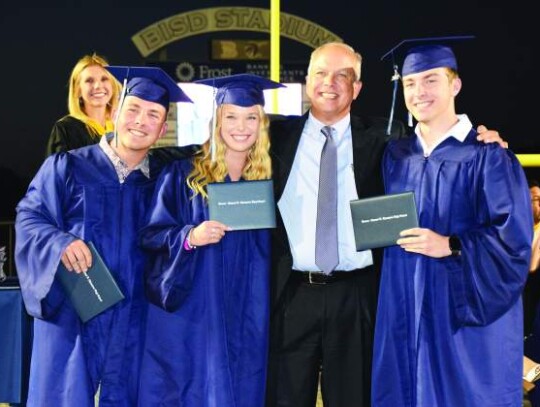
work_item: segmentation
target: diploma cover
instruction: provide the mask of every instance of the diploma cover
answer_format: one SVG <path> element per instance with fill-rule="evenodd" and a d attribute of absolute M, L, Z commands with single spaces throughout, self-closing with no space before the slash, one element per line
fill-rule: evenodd
<path fill-rule="evenodd" d="M 417 211 L 413 192 L 406 192 L 398 194 L 391 194 L 368 198 L 355 200 L 350 202 L 351 211 L 357 251 L 389 246 L 395 245 L 401 231 L 409 228 L 418 227 L 418 222 Z"/>
<path fill-rule="evenodd" d="M 273 184 L 272 180 L 255 180 L 251 181 L 242 181 L 222 183 L 211 183 L 207 185 L 209 213 L 210 220 L 216 220 L 236 230 L 272 228 L 276 228 L 275 208 L 275 204 L 273 192 Z"/>
<path fill-rule="evenodd" d="M 77 273 L 68 271 L 61 261 L 57 271 L 57 276 L 61 283 L 67 295 L 71 301 L 81 320 L 85 322 L 112 306 L 124 298 L 123 294 L 119 288 L 114 278 L 98 253 L 92 242 L 86 242 L 92 254 L 92 265 L 86 273 Z"/>

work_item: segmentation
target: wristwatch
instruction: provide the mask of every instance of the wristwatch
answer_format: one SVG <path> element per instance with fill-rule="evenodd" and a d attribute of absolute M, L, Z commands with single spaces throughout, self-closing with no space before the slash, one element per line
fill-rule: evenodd
<path fill-rule="evenodd" d="M 461 242 L 459 238 L 455 235 L 451 235 L 449 238 L 449 246 L 451 251 L 451 255 L 454 256 L 460 256 L 461 254 Z"/>

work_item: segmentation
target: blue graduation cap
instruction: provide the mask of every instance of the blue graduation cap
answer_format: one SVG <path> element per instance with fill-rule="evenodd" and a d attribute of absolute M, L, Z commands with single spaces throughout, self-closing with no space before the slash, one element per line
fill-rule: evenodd
<path fill-rule="evenodd" d="M 194 83 L 211 86 L 217 89 L 215 96 L 215 101 L 218 106 L 224 104 L 231 104 L 244 107 L 249 107 L 255 105 L 260 105 L 264 106 L 264 96 L 263 91 L 267 89 L 274 89 L 286 86 L 279 83 L 257 75 L 251 74 L 237 74 L 235 75 L 199 80 Z"/>
<path fill-rule="evenodd" d="M 475 37 L 471 35 L 466 35 L 462 36 L 430 37 L 423 38 L 407 39 L 402 41 L 381 57 L 381 60 L 391 57 L 394 73 L 391 80 L 393 81 L 393 92 L 391 109 L 387 133 L 389 136 L 394 114 L 394 110 L 398 84 L 400 78 L 408 75 L 423 72 L 435 68 L 446 67 L 457 71 L 457 61 L 452 49 L 444 44 L 450 42 L 463 40 L 474 39 Z M 405 55 L 402 70 L 400 76 L 396 59 L 404 53 Z"/>
<path fill-rule="evenodd" d="M 176 82 L 164 71 L 160 68 L 156 67 L 109 66 L 106 69 L 110 71 L 113 76 L 124 85 L 120 105 L 126 96 L 135 96 L 147 101 L 154 102 L 164 106 L 168 112 L 170 102 L 187 102 L 192 103 L 191 99 L 184 93 Z"/>

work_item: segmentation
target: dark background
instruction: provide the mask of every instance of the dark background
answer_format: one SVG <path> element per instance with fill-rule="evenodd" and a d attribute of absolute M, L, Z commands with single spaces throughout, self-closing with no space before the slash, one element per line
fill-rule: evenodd
<path fill-rule="evenodd" d="M 490 1 L 463 1 L 442 2 L 421 0 L 404 1 L 384 0 L 375 1 L 334 0 L 321 6 L 321 2 L 297 0 L 281 2 L 281 10 L 317 23 L 336 34 L 359 51 L 364 57 L 362 77 L 364 87 L 353 109 L 364 114 L 386 116 L 389 109 L 391 89 L 390 81 L 391 68 L 389 63 L 380 62 L 380 56 L 404 38 L 472 34 L 478 38 L 455 46 L 464 87 L 458 99 L 458 113 L 467 113 L 473 122 L 498 130 L 515 153 L 540 153 L 535 117 L 538 104 L 535 99 L 539 95 L 536 32 L 536 15 L 526 3 L 520 0 L 497 5 Z M 3 49 L 0 71 L 2 98 L 0 117 L 2 126 L 0 154 L 0 181 L 1 193 L 0 220 L 13 219 L 15 204 L 23 195 L 29 182 L 43 160 L 46 141 L 53 123 L 67 112 L 67 82 L 72 67 L 81 56 L 94 51 L 108 58 L 110 63 L 140 65 L 159 57 L 153 54 L 145 61 L 131 41 L 131 37 L 143 28 L 162 19 L 184 12 L 211 7 L 244 6 L 270 8 L 270 1 L 204 1 L 198 0 L 170 1 L 156 0 L 149 2 L 136 0 L 131 2 L 97 1 L 90 2 L 74 1 L 33 3 L 26 1 L 13 1 L 2 7 L 0 15 L 0 33 Z M 265 35 L 252 32 L 226 32 L 191 37 L 168 47 L 165 53 L 171 61 L 209 62 L 210 38 L 243 39 L 269 39 Z M 282 37 L 281 44 L 281 62 L 307 64 L 311 48 Z M 526 168 L 528 175 L 539 177 L 539 170 Z M 397 118 L 405 118 L 402 107 Z"/>

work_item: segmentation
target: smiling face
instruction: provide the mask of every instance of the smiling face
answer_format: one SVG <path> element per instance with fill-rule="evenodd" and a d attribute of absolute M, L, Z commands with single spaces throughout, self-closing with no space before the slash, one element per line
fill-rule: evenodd
<path fill-rule="evenodd" d="M 83 101 L 84 107 L 89 108 L 96 108 L 105 107 L 110 101 L 113 95 L 113 85 L 110 76 L 104 68 L 98 65 L 90 65 L 81 71 L 79 78 L 79 88 L 80 96 Z"/>
<path fill-rule="evenodd" d="M 246 153 L 246 155 L 257 140 L 261 123 L 260 108 L 257 104 L 250 107 L 245 107 L 229 104 L 223 104 L 221 108 L 221 137 L 226 147 L 228 152 Z"/>
<path fill-rule="evenodd" d="M 350 112 L 351 104 L 358 95 L 362 85 L 355 72 L 355 66 L 360 65 L 354 53 L 340 45 L 332 45 L 321 49 L 312 57 L 306 82 L 306 92 L 311 102 L 311 113 L 319 120 L 326 124 L 334 124 Z"/>
<path fill-rule="evenodd" d="M 450 121 L 455 117 L 455 97 L 459 92 L 461 88 L 461 80 L 450 73 L 447 68 L 435 68 L 422 72 L 408 75 L 403 78 L 404 98 L 407 108 L 415 118 L 419 122 L 427 124 Z"/>
<path fill-rule="evenodd" d="M 166 119 L 167 113 L 165 107 L 158 103 L 147 101 L 135 96 L 127 96 L 122 104 L 117 124 L 118 144 L 115 149 L 120 157 L 125 159 L 126 155 L 134 153 L 140 153 L 144 155 L 153 144 L 165 133 L 167 128 Z M 111 145 L 115 145 L 114 141 Z"/>

